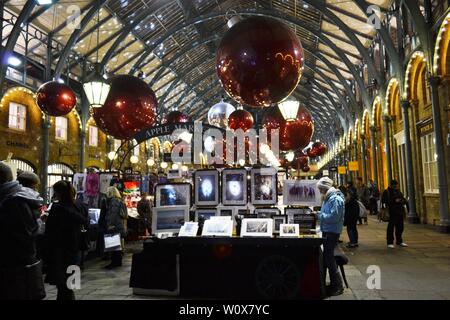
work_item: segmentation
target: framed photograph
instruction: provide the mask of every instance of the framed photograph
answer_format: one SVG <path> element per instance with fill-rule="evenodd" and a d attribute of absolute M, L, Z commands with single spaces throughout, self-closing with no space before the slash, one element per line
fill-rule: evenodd
<path fill-rule="evenodd" d="M 285 208 L 285 214 L 287 217 L 287 222 L 285 223 L 292 224 L 294 223 L 294 216 L 297 214 L 301 214 L 303 213 L 303 209 L 301 208 Z"/>
<path fill-rule="evenodd" d="M 287 216 L 285 215 L 277 215 L 272 217 L 273 221 L 273 233 L 275 234 L 279 234 L 280 232 L 280 228 L 281 224 L 286 224 L 287 222 Z"/>
<path fill-rule="evenodd" d="M 222 172 L 222 204 L 227 206 L 228 205 L 247 205 L 247 169 L 224 169 Z"/>
<path fill-rule="evenodd" d="M 240 216 L 253 214 L 253 211 L 247 208 L 235 208 L 236 212 L 236 215 L 240 215 Z"/>
<path fill-rule="evenodd" d="M 230 219 L 210 219 L 205 221 L 204 226 L 203 224 L 202 236 L 211 236 L 226 237 L 230 237 L 232 236 L 233 228 L 233 221 Z"/>
<path fill-rule="evenodd" d="M 254 205 L 260 205 L 277 204 L 277 170 L 274 168 L 255 168 L 251 170 L 251 203 Z"/>
<path fill-rule="evenodd" d="M 169 169 L 167 173 L 167 178 L 170 179 L 178 179 L 182 177 L 182 173 L 180 169 Z"/>
<path fill-rule="evenodd" d="M 161 233 L 178 233 L 184 223 L 189 220 L 189 206 L 180 206 L 178 207 L 156 207 L 152 208 L 152 229 L 154 234 Z"/>
<path fill-rule="evenodd" d="M 90 225 L 93 225 L 98 224 L 99 216 L 100 218 L 101 209 L 91 208 L 89 208 L 88 211 L 88 213 L 90 221 Z"/>
<path fill-rule="evenodd" d="M 280 210 L 277 208 L 256 208 L 254 211 L 258 218 L 271 218 L 276 215 L 278 215 L 280 214 Z"/>
<path fill-rule="evenodd" d="M 233 215 L 233 209 L 220 209 L 219 212 L 219 216 L 228 216 L 232 217 Z"/>
<path fill-rule="evenodd" d="M 287 180 L 284 182 L 283 199 L 283 203 L 286 205 L 313 206 L 317 206 L 320 205 L 320 194 L 317 188 L 317 180 Z"/>
<path fill-rule="evenodd" d="M 278 171 L 277 178 L 277 187 L 278 195 L 283 195 L 284 181 L 287 180 L 287 171 L 285 170 L 280 170 L 282 171 Z"/>
<path fill-rule="evenodd" d="M 186 222 L 181 228 L 178 236 L 181 237 L 196 237 L 199 227 L 198 222 Z"/>
<path fill-rule="evenodd" d="M 280 237 L 299 237 L 299 226 L 296 224 L 281 224 L 280 227 Z"/>
<path fill-rule="evenodd" d="M 311 230 L 316 229 L 316 216 L 313 214 L 300 213 L 302 214 L 294 214 L 294 224 L 298 224 L 300 229 L 303 230 Z"/>
<path fill-rule="evenodd" d="M 212 208 L 208 209 L 204 208 L 206 209 L 197 209 L 195 212 L 195 221 L 198 222 L 203 222 L 210 219 L 212 217 L 217 216 L 217 210 L 216 208 Z"/>
<path fill-rule="evenodd" d="M 195 202 L 196 206 L 215 206 L 219 204 L 219 172 L 216 170 L 197 170 L 194 175 Z"/>
<path fill-rule="evenodd" d="M 273 229 L 273 219 L 262 219 L 256 218 L 258 219 L 243 219 L 241 229 L 241 237 L 272 237 Z"/>
<path fill-rule="evenodd" d="M 155 187 L 155 207 L 178 206 L 191 206 L 191 184 L 187 183 L 167 183 L 163 184 L 157 184 Z"/>

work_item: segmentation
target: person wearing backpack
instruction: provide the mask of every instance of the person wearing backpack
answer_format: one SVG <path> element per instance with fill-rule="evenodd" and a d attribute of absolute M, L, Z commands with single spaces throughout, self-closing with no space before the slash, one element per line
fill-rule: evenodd
<path fill-rule="evenodd" d="M 120 234 L 121 238 L 124 239 L 126 235 L 125 221 L 127 218 L 127 209 L 123 201 L 119 191 L 116 187 L 109 187 L 107 190 L 107 196 L 105 212 L 105 225 L 106 229 L 105 234 Z M 104 268 L 111 269 L 117 267 L 122 266 L 123 245 L 121 250 L 113 251 L 111 254 L 111 262 Z"/>
<path fill-rule="evenodd" d="M 394 230 L 395 234 L 396 244 L 402 247 L 407 247 L 408 245 L 403 242 L 402 236 L 404 228 L 404 220 L 405 210 L 404 206 L 406 205 L 407 201 L 399 189 L 399 184 L 397 180 L 393 180 L 387 190 L 384 191 L 382 197 L 382 205 L 388 209 L 389 215 L 389 220 L 387 230 L 387 246 L 391 249 L 395 248 L 394 243 Z"/>
<path fill-rule="evenodd" d="M 347 229 L 347 233 L 349 238 L 349 243 L 345 246 L 348 248 L 353 248 L 358 247 L 358 233 L 357 226 L 358 220 L 360 216 L 360 207 L 358 203 L 356 195 L 350 190 L 345 190 L 344 195 L 345 193 L 345 206 L 344 225 Z"/>

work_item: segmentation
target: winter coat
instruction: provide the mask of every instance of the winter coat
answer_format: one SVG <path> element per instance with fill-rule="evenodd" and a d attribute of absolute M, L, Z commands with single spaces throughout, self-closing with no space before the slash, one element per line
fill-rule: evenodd
<path fill-rule="evenodd" d="M 397 216 L 403 216 L 405 212 L 405 208 L 404 207 L 407 203 L 407 202 L 402 193 L 398 190 L 388 187 L 383 193 L 381 201 L 384 206 L 388 208 L 390 217 Z M 399 203 L 395 200 L 400 199 Z"/>
<path fill-rule="evenodd" d="M 347 202 L 346 201 L 345 205 L 344 226 L 355 225 L 357 224 L 359 217 L 359 212 L 360 208 L 356 198 L 352 198 Z"/>
<path fill-rule="evenodd" d="M 357 188 L 357 196 L 359 201 L 363 203 L 366 207 L 367 208 L 369 203 L 370 195 L 370 191 L 368 187 L 364 185 L 362 186 Z"/>
<path fill-rule="evenodd" d="M 105 219 L 105 224 L 106 228 L 105 233 L 120 233 L 122 237 L 125 237 L 126 233 L 124 221 L 127 218 L 126 213 L 127 208 L 122 200 L 115 198 L 110 198 L 106 200 L 106 207 L 104 219 Z"/>
<path fill-rule="evenodd" d="M 39 229 L 36 214 L 42 205 L 43 201 L 37 192 L 31 189 L 22 187 L 17 181 L 13 181 L 0 185 L 0 250 L 2 257 L 0 260 L 0 267 L 15 267 L 33 264 L 37 261 L 35 243 L 35 238 Z"/>
<path fill-rule="evenodd" d="M 334 188 L 330 188 L 327 193 L 319 215 L 320 223 L 320 227 L 322 232 L 327 232 L 331 233 L 340 234 L 342 231 L 344 219 L 344 197 L 342 193 L 338 190 Z"/>
<path fill-rule="evenodd" d="M 138 202 L 137 206 L 137 210 L 139 214 L 141 217 L 146 219 L 149 220 L 151 219 L 151 204 L 149 200 L 147 199 L 142 199 Z"/>
<path fill-rule="evenodd" d="M 78 261 L 78 254 L 80 246 L 80 232 L 82 225 L 87 224 L 86 218 L 83 214 L 80 206 L 73 203 L 53 203 L 47 219 L 46 226 L 45 237 L 47 249 L 46 256 L 46 261 L 48 265 L 47 280 L 50 284 L 64 284 L 67 276 L 67 267 L 71 265 L 76 265 Z"/>

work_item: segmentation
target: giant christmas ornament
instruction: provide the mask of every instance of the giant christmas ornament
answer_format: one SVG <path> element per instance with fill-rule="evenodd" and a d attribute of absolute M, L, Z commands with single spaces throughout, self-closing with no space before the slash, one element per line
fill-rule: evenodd
<path fill-rule="evenodd" d="M 52 81 L 42 84 L 38 89 L 36 95 L 36 101 L 41 110 L 46 114 L 50 116 L 62 116 L 67 114 L 75 107 L 76 103 L 76 97 L 74 93 L 71 88 L 64 84 L 57 81 Z"/>
<path fill-rule="evenodd" d="M 280 128 L 280 150 L 287 151 L 296 150 L 300 148 L 305 148 L 309 143 L 312 136 L 314 132 L 314 124 L 310 113 L 305 107 L 301 106 L 298 111 L 296 120 L 283 122 Z"/>
<path fill-rule="evenodd" d="M 254 16 L 236 23 L 224 36 L 217 51 L 216 60 L 216 69 L 220 82 L 227 93 L 240 103 L 254 107 L 267 107 L 283 100 L 295 89 L 300 80 L 303 63 L 303 51 L 300 41 L 291 29 L 280 21 L 271 18 Z"/>
<path fill-rule="evenodd" d="M 158 107 L 156 96 L 150 87 L 143 81 L 136 77 L 128 75 L 119 75 L 110 79 L 111 89 L 103 107 L 93 109 L 93 116 L 98 126 L 107 134 L 122 140 L 131 138 L 134 134 L 143 129 L 152 127 L 155 123 L 156 119 L 157 105 Z"/>
<path fill-rule="evenodd" d="M 249 112 L 245 110 L 241 109 L 235 111 L 229 116 L 228 120 L 228 124 L 229 128 L 233 130 L 242 129 L 244 132 L 248 130 L 253 127 L 254 122 L 253 117 L 250 112 Z"/>
<path fill-rule="evenodd" d="M 327 148 L 325 144 L 321 142 L 318 141 L 314 143 L 308 151 L 308 156 L 313 157 L 323 156 L 326 152 Z"/>
<path fill-rule="evenodd" d="M 262 122 L 263 127 L 270 133 L 270 130 L 275 129 L 279 129 L 285 121 L 280 111 L 279 110 L 278 106 L 274 106 L 274 107 L 267 108 L 264 114 Z"/>
<path fill-rule="evenodd" d="M 208 113 L 208 123 L 211 125 L 223 128 L 225 129 L 227 127 L 228 123 L 228 119 L 231 114 L 231 113 L 235 111 L 235 109 L 232 105 L 221 100 L 220 102 L 211 107 Z"/>
<path fill-rule="evenodd" d="M 162 124 L 166 124 L 183 123 L 189 122 L 189 117 L 181 112 L 179 111 L 171 111 L 163 117 L 162 122 Z"/>
<path fill-rule="evenodd" d="M 310 167 L 307 165 L 301 169 L 302 171 L 306 173 L 310 171 Z"/>

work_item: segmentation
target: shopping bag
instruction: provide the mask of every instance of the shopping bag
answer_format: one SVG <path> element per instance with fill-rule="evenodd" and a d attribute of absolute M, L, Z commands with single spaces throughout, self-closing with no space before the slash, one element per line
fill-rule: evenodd
<path fill-rule="evenodd" d="M 114 251 L 118 251 L 122 250 L 121 239 L 121 238 L 120 234 L 108 234 L 104 236 L 104 251 L 107 252 Z"/>

